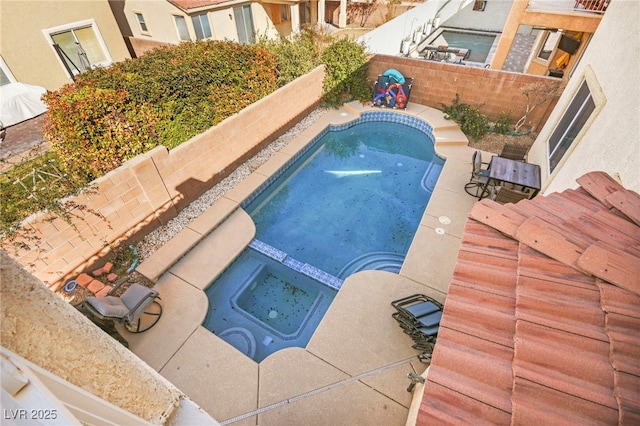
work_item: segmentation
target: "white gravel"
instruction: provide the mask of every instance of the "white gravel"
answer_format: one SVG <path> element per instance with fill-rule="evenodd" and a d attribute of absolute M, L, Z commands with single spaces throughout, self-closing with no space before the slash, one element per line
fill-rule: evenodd
<path fill-rule="evenodd" d="M 156 229 L 147 235 L 142 241 L 137 244 L 137 251 L 142 259 L 148 258 L 160 247 L 216 202 L 228 191 L 237 185 L 259 166 L 264 163 L 275 153 L 291 142 L 293 138 L 329 111 L 324 108 L 318 108 L 304 118 L 284 134 L 236 169 L 227 177 L 207 191 L 183 210 L 174 218 L 170 220 L 167 224 Z"/>

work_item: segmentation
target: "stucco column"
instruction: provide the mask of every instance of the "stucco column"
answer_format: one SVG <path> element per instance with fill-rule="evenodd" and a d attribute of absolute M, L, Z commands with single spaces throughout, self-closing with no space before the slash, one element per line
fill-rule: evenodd
<path fill-rule="evenodd" d="M 325 0 L 320 0 L 318 1 L 317 12 L 317 22 L 321 28 L 322 27 L 323 27 L 325 23 L 324 18 L 325 20 Z"/>
<path fill-rule="evenodd" d="M 300 31 L 300 19 L 299 4 L 296 3 L 291 5 L 291 17 L 292 33 L 296 33 Z"/>
<path fill-rule="evenodd" d="M 347 11 L 346 13 L 347 5 L 347 0 L 340 0 L 338 27 L 342 28 L 346 27 L 347 23 Z"/>
<path fill-rule="evenodd" d="M 515 38 L 519 28 L 520 24 L 528 6 L 529 0 L 514 0 L 512 6 L 501 35 L 500 40 L 490 64 L 490 69 L 502 69 Z"/>

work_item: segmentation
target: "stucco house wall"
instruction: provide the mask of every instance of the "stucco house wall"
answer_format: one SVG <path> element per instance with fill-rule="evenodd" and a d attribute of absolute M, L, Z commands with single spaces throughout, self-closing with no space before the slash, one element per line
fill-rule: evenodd
<path fill-rule="evenodd" d="M 271 4 L 264 4 L 239 0 L 226 2 L 199 9 L 188 10 L 189 14 L 165 0 L 133 0 L 125 2 L 123 9 L 133 37 L 132 44 L 135 48 L 138 55 L 144 53 L 144 49 L 136 48 L 144 45 L 153 46 L 151 42 L 156 43 L 177 44 L 181 42 L 177 30 L 174 16 L 184 16 L 192 41 L 197 39 L 191 19 L 192 15 L 206 13 L 210 23 L 212 35 L 211 39 L 238 41 L 238 36 L 233 7 L 250 4 L 253 18 L 254 29 L 259 34 L 264 34 L 274 37 L 279 33 L 271 18 Z M 148 30 L 143 32 L 135 13 L 142 13 Z"/>
<path fill-rule="evenodd" d="M 567 86 L 529 153 L 529 161 L 540 164 L 542 169 L 543 189 L 544 194 L 576 187 L 575 178 L 591 171 L 604 171 L 620 180 L 624 187 L 640 193 L 640 90 L 637 81 L 639 70 L 637 58 L 629 57 L 629 52 L 640 52 L 640 43 L 637 18 L 640 14 L 640 3 L 636 1 L 614 1 L 609 7 Z M 596 109 L 555 170 L 550 174 L 548 164 L 547 141 L 584 78 L 586 78 L 596 103 Z"/>
<path fill-rule="evenodd" d="M 501 32 L 510 12 L 513 0 L 502 0 L 498 1 L 487 1 L 483 11 L 473 10 L 475 1 L 468 4 L 457 13 L 446 21 L 446 26 L 451 27 L 488 31 Z"/>
<path fill-rule="evenodd" d="M 93 19 L 113 62 L 122 61 L 130 56 L 107 0 L 89 0 L 75 1 L 71 7 L 69 2 L 59 1 L 45 1 L 37 0 L 31 1 L 3 0 L 0 4 L 0 52 L 11 71 L 19 82 L 41 86 L 53 91 L 72 81 L 68 75 L 43 30 L 60 26 Z"/>

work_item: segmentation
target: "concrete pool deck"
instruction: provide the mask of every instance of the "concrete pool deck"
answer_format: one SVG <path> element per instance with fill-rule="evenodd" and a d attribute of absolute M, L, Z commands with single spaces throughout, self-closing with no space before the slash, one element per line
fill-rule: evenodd
<path fill-rule="evenodd" d="M 201 326 L 207 312 L 208 302 L 204 290 L 249 243 L 255 234 L 255 227 L 249 215 L 239 208 L 240 203 L 328 125 L 353 121 L 362 112 L 381 109 L 351 103 L 338 110 L 330 111 L 303 132 L 138 267 L 137 271 L 156 282 L 164 312 L 157 326 L 142 334 L 123 333 L 132 351 L 175 385 L 219 422 L 246 425 L 327 424 L 404 425 L 413 395 L 405 390 L 410 383 L 407 377 L 413 366 L 420 374 L 427 367 L 417 359 L 418 352 L 411 347 L 412 341 L 393 320 L 390 301 L 421 292 L 444 302 L 452 275 L 467 215 L 476 200 L 464 192 L 464 185 L 470 177 L 472 149 L 467 146 L 467 139 L 454 122 L 445 119 L 442 111 L 412 103 L 404 113 L 423 119 L 433 127 L 437 153 L 447 160 L 399 274 L 377 271 L 362 271 L 347 278 L 306 348 L 290 348 L 274 353 L 258 364 Z"/>

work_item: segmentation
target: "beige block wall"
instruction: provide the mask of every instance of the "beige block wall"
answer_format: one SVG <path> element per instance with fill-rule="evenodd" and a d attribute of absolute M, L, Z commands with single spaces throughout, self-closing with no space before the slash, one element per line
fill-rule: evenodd
<path fill-rule="evenodd" d="M 532 83 L 540 81 L 557 86 L 561 84 L 559 80 L 546 77 L 529 75 L 503 71 L 414 59 L 383 55 L 376 55 L 371 58 L 367 76 L 373 81 L 387 69 L 394 68 L 398 70 L 405 76 L 415 78 L 409 101 L 442 110 L 442 104 L 450 105 L 458 93 L 460 97 L 460 101 L 475 106 L 480 106 L 480 111 L 493 119 L 498 118 L 501 112 L 509 113 L 513 122 L 517 121 L 525 112 L 527 100 L 521 89 Z M 538 129 L 542 127 L 556 99 L 536 107 L 525 126 L 533 126 Z"/>
<path fill-rule="evenodd" d="M 134 53 L 132 54 L 136 57 L 139 57 L 152 50 L 157 48 L 169 46 L 171 44 L 158 42 L 144 38 L 136 37 L 128 37 L 128 42 L 129 42 Z"/>
<path fill-rule="evenodd" d="M 47 38 L 41 30 L 87 20 L 93 18 L 114 63 L 130 57 L 107 0 L 81 0 L 73 2 L 73 7 L 69 7 L 69 3 L 61 1 L 32 0 L 28 1 L 10 0 L 1 0 L 0 5 L 0 53 L 17 80 L 24 83 L 42 86 L 49 90 L 56 90 L 64 84 L 73 81 L 67 74 Z"/>
<path fill-rule="evenodd" d="M 118 342 L 93 324 L 74 308 L 57 296 L 3 252 L 0 252 L 0 269 L 2 280 L 0 305 L 2 313 L 0 332 L 2 346 L 73 384 L 121 408 L 154 424 L 161 424 L 175 411 L 182 396 L 181 392 Z"/>
<path fill-rule="evenodd" d="M 122 166 L 99 179 L 84 194 L 70 199 L 69 222 L 46 213 L 36 216 L 27 221 L 14 241 L 4 241 L 3 249 L 47 286 L 57 290 L 68 279 L 89 268 L 101 258 L 109 254 L 109 245 L 115 245 L 120 241 L 135 237 L 166 222 L 188 203 L 203 193 L 231 172 L 238 162 L 246 159 L 271 138 L 285 131 L 287 126 L 303 112 L 317 105 L 321 96 L 325 68 L 318 68 L 244 109 L 240 112 L 170 151 L 163 147 L 158 147 L 129 161 Z"/>

